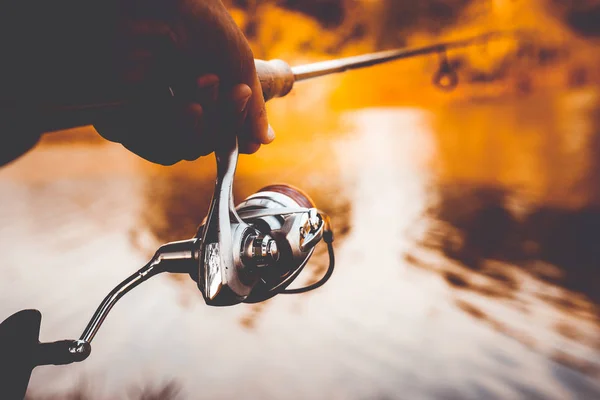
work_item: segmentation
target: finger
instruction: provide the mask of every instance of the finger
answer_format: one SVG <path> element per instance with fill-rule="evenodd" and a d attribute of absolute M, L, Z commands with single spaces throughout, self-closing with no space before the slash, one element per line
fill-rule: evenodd
<path fill-rule="evenodd" d="M 130 128 L 132 124 L 131 118 L 129 114 L 132 111 L 123 109 L 114 112 L 95 122 L 93 126 L 96 131 L 105 139 L 112 142 L 121 143 L 130 135 Z"/>
<path fill-rule="evenodd" d="M 238 84 L 226 95 L 221 97 L 219 101 L 218 109 L 213 112 L 209 117 L 207 121 L 209 133 L 213 138 L 216 145 L 226 145 L 233 136 L 238 134 L 243 126 L 248 109 L 248 103 L 252 95 L 252 92 L 249 86 L 244 84 Z"/>
<path fill-rule="evenodd" d="M 240 153 L 245 154 L 253 154 L 257 152 L 260 148 L 262 144 L 256 142 L 252 140 L 248 140 L 246 137 L 240 139 Z M 275 137 L 275 135 L 274 131 L 270 125 L 269 126 L 268 128 L 270 133 L 268 133 L 274 137 Z"/>
<path fill-rule="evenodd" d="M 131 133 L 122 143 L 124 147 L 141 157 L 151 162 L 167 166 L 172 165 L 180 161 L 186 156 L 189 149 L 186 145 L 185 136 L 183 135 L 179 124 L 174 125 L 175 119 L 175 113 L 168 116 L 162 114 L 159 118 L 147 119 L 138 118 L 129 128 Z M 181 115 L 178 122 L 181 123 Z"/>
<path fill-rule="evenodd" d="M 248 154 L 248 155 L 256 153 L 260 148 L 261 144 L 253 142 L 249 142 L 245 141 L 244 142 L 240 142 L 240 146 L 239 149 L 241 154 Z"/>
<path fill-rule="evenodd" d="M 169 138 L 165 138 L 162 134 L 163 130 L 159 128 L 152 130 L 148 126 L 144 126 L 145 130 L 144 137 L 131 137 L 121 143 L 125 148 L 139 156 L 153 163 L 169 166 L 174 164 L 182 160 L 181 151 L 181 144 L 178 138 L 173 137 Z M 132 128 L 139 131 L 142 126 L 136 126 Z"/>
<path fill-rule="evenodd" d="M 184 106 L 178 106 L 172 105 L 159 108 L 150 108 L 142 107 L 131 109 L 95 124 L 96 130 L 104 137 L 112 141 L 119 142 L 126 148 L 146 160 L 163 165 L 171 165 L 182 160 L 192 161 L 202 156 L 210 154 L 214 149 L 214 140 L 204 127 L 204 109 L 200 104 L 191 103 Z"/>
<path fill-rule="evenodd" d="M 253 93 L 248 105 L 248 113 L 245 125 L 242 133 L 248 140 L 263 144 L 271 143 L 274 139 L 273 132 L 269 133 L 267 115 L 261 86 L 256 73 L 251 86 L 252 93 Z"/>
<path fill-rule="evenodd" d="M 213 136 L 207 132 L 204 122 L 204 109 L 200 104 L 192 103 L 187 106 L 183 111 L 184 119 L 189 130 L 184 136 L 183 141 L 182 154 L 182 158 L 188 161 L 193 161 L 202 156 L 206 156 L 214 151 L 214 140 Z"/>
<path fill-rule="evenodd" d="M 158 108 L 141 106 L 137 107 L 132 107 L 108 121 L 104 121 L 96 128 L 101 132 L 105 130 L 110 131 L 114 136 L 118 136 L 118 140 L 126 149 L 151 162 L 163 165 L 172 165 L 187 157 L 191 157 L 190 152 L 192 148 L 188 143 L 187 137 L 191 136 L 190 119 L 186 119 L 180 109 L 172 104 Z M 202 112 L 196 109 L 196 113 Z"/>
<path fill-rule="evenodd" d="M 235 86 L 232 90 L 231 95 L 231 103 L 233 107 L 233 112 L 235 115 L 235 126 L 240 128 L 243 124 L 248 112 L 248 104 L 253 94 L 251 89 L 248 85 L 240 84 Z"/>
<path fill-rule="evenodd" d="M 208 74 L 196 78 L 196 91 L 193 97 L 195 102 L 188 104 L 183 107 L 184 143 L 185 149 L 182 149 L 182 158 L 188 161 L 193 161 L 202 156 L 208 155 L 214 151 L 214 136 L 210 131 L 210 125 L 205 122 L 205 114 L 212 111 L 216 108 L 219 97 L 220 80 L 218 76 L 213 74 Z"/>

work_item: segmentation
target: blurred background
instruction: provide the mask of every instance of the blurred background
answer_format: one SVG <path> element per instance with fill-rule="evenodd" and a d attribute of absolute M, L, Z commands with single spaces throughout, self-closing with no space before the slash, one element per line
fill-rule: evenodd
<path fill-rule="evenodd" d="M 498 30 L 519 32 L 504 39 L 447 53 L 450 62 L 459 69 L 460 87 L 448 94 L 430 83 L 440 60 L 434 55 L 300 84 L 289 97 L 269 104 L 269 118 L 279 137 L 273 144 L 240 159 L 235 189 L 237 202 L 269 183 L 286 182 L 304 189 L 332 218 L 336 232 L 337 269 L 330 283 L 313 294 L 277 297 L 267 303 L 222 309 L 208 308 L 193 281 L 161 275 L 120 300 L 95 340 L 93 355 L 83 364 L 34 370 L 28 394 L 29 399 L 239 399 L 600 399 L 600 113 L 600 0 L 234 0 L 225 2 L 251 41 L 257 58 L 279 58 L 298 64 L 402 46 L 418 46 Z M 160 243 L 192 237 L 208 209 L 215 173 L 212 157 L 167 168 L 153 165 L 102 139 L 90 127 L 46 135 L 36 149 L 0 171 L 0 320 L 23 308 L 38 308 L 43 314 L 41 338 L 44 342 L 77 337 L 104 296 L 120 281 L 146 263 Z M 319 250 L 299 283 L 315 281 L 326 270 L 326 250 Z"/>

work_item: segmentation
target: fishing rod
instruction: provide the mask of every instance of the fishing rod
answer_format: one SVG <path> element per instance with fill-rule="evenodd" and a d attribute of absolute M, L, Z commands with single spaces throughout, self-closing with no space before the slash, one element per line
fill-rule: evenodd
<path fill-rule="evenodd" d="M 288 62 L 278 59 L 268 61 L 255 59 L 256 70 L 261 84 L 265 101 L 284 97 L 291 92 L 296 83 L 343 72 L 371 67 L 404 59 L 435 54 L 440 55 L 440 65 L 434 76 L 432 83 L 441 90 L 448 91 L 453 90 L 458 84 L 459 79 L 455 67 L 448 61 L 447 54 L 448 50 L 463 48 L 486 43 L 494 39 L 507 35 L 507 32 L 494 31 L 458 40 L 438 43 L 421 47 L 395 49 L 349 57 L 295 66 L 291 66 Z M 43 121 L 47 131 L 54 131 L 66 129 L 76 126 L 87 125 L 92 121 L 100 121 L 113 112 L 121 110 L 139 101 L 127 100 L 96 104 L 72 106 L 61 106 L 57 108 L 39 110 L 38 114 Z M 179 96 L 170 86 L 158 100 L 148 95 L 143 101 L 152 102 L 170 100 Z"/>
<path fill-rule="evenodd" d="M 366 68 L 399 60 L 438 53 L 441 57 L 441 64 L 434 78 L 434 84 L 445 90 L 453 89 L 458 83 L 458 78 L 455 70 L 447 60 L 446 52 L 452 49 L 468 47 L 480 43 L 486 43 L 505 34 L 501 32 L 489 32 L 480 35 L 464 39 L 439 43 L 422 47 L 396 49 L 303 65 L 292 67 L 286 62 L 282 60 L 273 60 L 269 61 L 255 60 L 258 74 L 266 101 L 279 97 L 285 97 L 293 88 L 295 83 L 321 77 L 353 70 Z"/>

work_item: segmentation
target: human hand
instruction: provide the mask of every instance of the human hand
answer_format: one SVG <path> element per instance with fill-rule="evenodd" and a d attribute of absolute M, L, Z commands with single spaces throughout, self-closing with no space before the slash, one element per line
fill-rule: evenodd
<path fill-rule="evenodd" d="M 237 134 L 241 152 L 251 154 L 274 139 L 273 131 L 269 128 L 261 86 L 256 73 L 252 51 L 242 33 L 219 0 L 153 0 L 120 0 L 120 22 L 115 41 L 118 45 L 113 54 L 120 81 L 140 97 L 147 93 L 147 99 L 159 92 L 167 95 L 164 101 L 139 101 L 94 125 L 96 129 L 106 139 L 121 143 L 131 151 L 152 162 L 169 165 L 185 160 L 192 160 L 210 153 L 233 134 Z"/>

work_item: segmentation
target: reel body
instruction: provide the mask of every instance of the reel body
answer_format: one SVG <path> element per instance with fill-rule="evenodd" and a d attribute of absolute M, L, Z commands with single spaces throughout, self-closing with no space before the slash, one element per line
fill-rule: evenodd
<path fill-rule="evenodd" d="M 300 273 L 311 257 L 317 244 L 321 241 L 328 222 L 317 209 L 313 201 L 304 193 L 298 189 L 288 185 L 275 185 L 262 189 L 239 204 L 236 211 L 247 227 L 243 232 L 237 227 L 232 227 L 232 232 L 240 232 L 241 236 L 234 234 L 234 249 L 240 248 L 234 259 L 239 284 L 244 285 L 246 290 L 236 298 L 247 303 L 255 303 L 265 301 L 286 289 Z M 217 304 L 230 305 L 235 302 L 235 298 L 225 298 Z M 203 290 L 207 304 L 212 305 L 213 300 L 209 298 Z M 210 268 L 206 262 L 204 268 Z"/>

